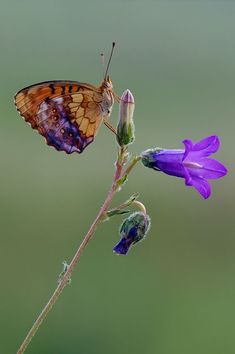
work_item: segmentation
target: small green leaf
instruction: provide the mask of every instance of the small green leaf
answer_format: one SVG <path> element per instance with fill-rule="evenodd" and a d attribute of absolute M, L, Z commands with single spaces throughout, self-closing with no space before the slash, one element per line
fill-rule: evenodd
<path fill-rule="evenodd" d="M 124 204 L 127 206 L 129 206 L 139 197 L 139 193 L 134 193 Z"/>
<path fill-rule="evenodd" d="M 130 212 L 130 210 L 126 209 L 112 209 L 106 213 L 108 218 L 109 218 L 115 215 L 119 215 L 126 214 Z"/>
<path fill-rule="evenodd" d="M 124 185 L 128 178 L 127 179 L 127 175 L 124 175 L 124 176 L 120 178 L 117 182 L 117 185 L 120 187 Z"/>

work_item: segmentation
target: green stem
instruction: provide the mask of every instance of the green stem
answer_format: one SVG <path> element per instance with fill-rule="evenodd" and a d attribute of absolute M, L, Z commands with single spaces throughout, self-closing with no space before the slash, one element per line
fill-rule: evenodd
<path fill-rule="evenodd" d="M 145 215 L 146 213 L 146 209 L 144 205 L 144 204 L 139 201 L 136 200 L 131 204 L 135 204 Z"/>
<path fill-rule="evenodd" d="M 135 156 L 129 165 L 126 169 L 123 174 L 123 178 L 124 177 L 126 178 L 135 166 L 141 159 L 141 157 L 139 156 Z"/>
<path fill-rule="evenodd" d="M 97 227 L 102 220 L 103 217 L 111 203 L 112 200 L 118 188 L 118 183 L 117 183 L 121 176 L 123 168 L 124 162 L 125 148 L 121 147 L 119 152 L 119 156 L 116 163 L 114 176 L 112 184 L 106 198 L 95 219 L 90 227 L 82 242 L 76 252 L 72 260 L 54 292 L 48 302 L 45 306 L 32 326 L 16 354 L 20 354 L 24 353 L 29 344 L 33 337 L 36 333 L 39 327 L 47 316 L 49 312 L 58 299 L 63 290 L 67 285 L 73 271 L 81 256 L 83 252 L 93 235 Z"/>

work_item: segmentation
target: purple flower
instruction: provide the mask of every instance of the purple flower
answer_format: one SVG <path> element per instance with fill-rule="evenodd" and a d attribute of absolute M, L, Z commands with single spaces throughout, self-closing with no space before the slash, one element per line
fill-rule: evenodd
<path fill-rule="evenodd" d="M 183 141 L 186 150 L 164 149 L 159 148 L 146 150 L 141 155 L 142 161 L 145 166 L 165 173 L 173 176 L 185 178 L 185 184 L 188 186 L 193 186 L 205 199 L 209 197 L 211 193 L 211 187 L 207 180 L 208 179 L 217 179 L 227 175 L 227 170 L 223 164 L 216 160 L 208 157 L 219 149 L 220 143 L 218 136 L 209 136 L 194 144 L 192 141 L 187 139 Z"/>

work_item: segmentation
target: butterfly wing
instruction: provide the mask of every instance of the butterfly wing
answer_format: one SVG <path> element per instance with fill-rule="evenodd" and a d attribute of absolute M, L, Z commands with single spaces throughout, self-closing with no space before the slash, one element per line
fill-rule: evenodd
<path fill-rule="evenodd" d="M 87 145 L 93 141 L 99 127 L 103 120 L 103 113 L 102 104 L 103 98 L 101 89 L 94 86 L 73 81 L 48 81 L 24 88 L 15 95 L 15 104 L 19 112 L 32 127 L 33 129 L 37 129 L 40 134 L 45 137 L 47 144 L 56 148 L 57 150 L 64 151 L 69 154 L 74 152 L 81 153 Z"/>

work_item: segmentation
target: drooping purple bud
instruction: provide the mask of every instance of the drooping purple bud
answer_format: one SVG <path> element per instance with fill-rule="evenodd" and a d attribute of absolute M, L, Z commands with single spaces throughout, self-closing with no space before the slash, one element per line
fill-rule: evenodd
<path fill-rule="evenodd" d="M 134 102 L 134 98 L 131 92 L 128 89 L 122 94 L 119 106 L 119 120 L 117 128 L 117 140 L 119 145 L 121 146 L 126 145 L 124 146 L 131 144 L 134 140 L 135 136 L 134 135 L 134 124 L 133 120 L 134 108 L 135 104 Z"/>
<path fill-rule="evenodd" d="M 126 255 L 129 250 L 130 247 L 140 241 L 144 239 L 146 235 L 150 228 L 150 217 L 146 214 L 142 212 L 136 212 L 132 214 L 128 217 L 128 218 L 124 220 L 121 226 L 119 231 L 121 238 L 119 242 L 113 249 L 115 253 L 119 254 Z"/>

